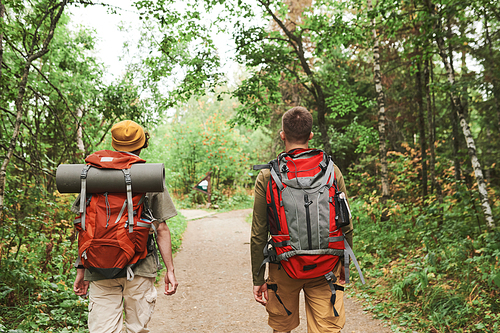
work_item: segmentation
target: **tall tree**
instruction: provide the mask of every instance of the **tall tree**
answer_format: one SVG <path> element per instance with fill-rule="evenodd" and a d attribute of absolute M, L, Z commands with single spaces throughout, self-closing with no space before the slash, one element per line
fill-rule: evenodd
<path fill-rule="evenodd" d="M 427 121 L 429 149 L 430 150 L 429 167 L 430 174 L 431 178 L 431 194 L 434 189 L 436 189 L 439 198 L 441 198 L 441 189 L 436 177 L 435 163 L 436 159 L 435 146 L 435 129 L 434 114 L 432 104 L 430 89 L 430 78 L 429 59 L 424 59 L 424 87 L 426 103 Z"/>
<path fill-rule="evenodd" d="M 17 89 L 17 96 L 15 100 L 15 104 L 17 112 L 13 132 L 11 136 L 7 151 L 0 168 L 0 224 L 2 220 L 2 214 L 4 203 L 4 197 L 6 182 L 6 175 L 7 167 L 11 159 L 17 144 L 18 136 L 25 111 L 23 107 L 30 70 L 34 61 L 45 55 L 49 50 L 49 46 L 53 38 L 56 27 L 67 4 L 67 0 L 60 1 L 48 1 L 40 7 L 41 13 L 35 21 L 33 32 L 32 36 L 26 36 L 26 41 L 24 53 L 24 57 L 25 61 Z M 49 25 L 44 32 L 45 25 Z"/>
<path fill-rule="evenodd" d="M 379 149 L 379 157 L 381 165 L 381 173 L 380 173 L 382 188 L 382 196 L 383 200 L 387 200 L 390 196 L 387 156 L 386 133 L 386 121 L 385 102 L 385 98 L 382 84 L 380 64 L 380 52 L 379 39 L 378 37 L 374 18 L 371 19 L 373 42 L 374 72 L 374 83 L 377 96 L 378 114 Z M 367 0 L 368 8 L 369 12 L 373 11 L 372 0 Z"/>
<path fill-rule="evenodd" d="M 477 156 L 475 142 L 468 123 L 466 119 L 465 111 L 461 101 L 460 97 L 454 89 L 456 84 L 455 75 L 448 58 L 453 56 L 447 52 L 445 42 L 442 34 L 443 30 L 441 18 L 438 13 L 436 13 L 434 5 L 430 0 L 426 0 L 426 6 L 434 22 L 435 39 L 438 49 L 439 54 L 446 70 L 448 82 L 452 88 L 448 91 L 452 104 L 455 109 L 464 135 L 475 176 L 481 201 L 482 210 L 489 228 L 495 228 L 495 223 L 489 201 L 487 189 L 482 170 L 479 160 Z"/>
<path fill-rule="evenodd" d="M 4 30 L 4 26 L 3 28 L 4 23 L 5 7 L 2 1 L 3 0 L 0 0 L 0 48 L 0 85 L 1 83 L 2 77 L 3 57 L 3 48 Z"/>
<path fill-rule="evenodd" d="M 428 180 L 427 163 L 427 141 L 426 137 L 425 124 L 425 117 L 423 95 L 421 61 L 421 55 L 419 55 L 416 61 L 416 65 L 417 69 L 415 74 L 416 86 L 416 92 L 418 108 L 419 130 L 419 135 L 421 155 L 421 163 L 422 167 L 421 180 L 422 194 L 424 201 L 428 194 L 428 188 L 427 184 Z"/>
<path fill-rule="evenodd" d="M 497 127 L 499 135 L 500 133 L 500 85 L 498 76 L 498 64 L 495 60 L 494 53 L 494 49 L 490 33 L 486 11 L 484 9 L 484 25 L 485 39 L 488 51 L 488 55 L 486 58 L 485 66 L 488 68 L 491 75 L 491 80 L 494 102 L 494 107 L 496 111 L 497 119 Z"/>
<path fill-rule="evenodd" d="M 293 49 L 299 63 L 311 84 L 304 87 L 312 94 L 315 101 L 317 113 L 318 125 L 320 132 L 324 150 L 330 155 L 332 154 L 330 143 L 330 139 L 328 135 L 328 129 L 325 117 L 327 110 L 326 98 L 321 85 L 318 81 L 315 74 L 312 69 L 306 55 L 307 51 L 301 30 L 297 30 L 295 24 L 293 24 L 287 27 L 283 19 L 279 17 L 271 7 L 270 1 L 264 1 L 258 0 L 259 3 L 267 13 L 281 29 L 284 34 L 284 39 L 289 46 Z"/>

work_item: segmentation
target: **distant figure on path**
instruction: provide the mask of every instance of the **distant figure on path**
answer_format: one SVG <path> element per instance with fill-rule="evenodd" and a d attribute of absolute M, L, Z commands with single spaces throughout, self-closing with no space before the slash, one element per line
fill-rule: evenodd
<path fill-rule="evenodd" d="M 92 199 L 87 199 L 86 216 L 80 212 L 80 198 L 73 203 L 72 211 L 81 215 L 75 221 L 79 234 L 79 246 L 86 233 L 85 220 L 102 218 L 107 226 L 101 227 L 102 233 L 120 224 L 115 234 L 119 237 L 128 237 L 129 227 L 128 218 L 133 215 L 134 225 L 130 229 L 130 234 L 142 229 L 143 235 L 137 248 L 142 246 L 141 259 L 134 265 L 128 265 L 120 270 L 110 278 L 105 276 L 111 269 L 107 268 L 103 270 L 96 263 L 88 269 L 87 252 L 79 248 L 79 256 L 76 263 L 77 275 L 74 284 L 74 293 L 85 298 L 89 290 L 89 307 L 88 324 L 90 333 L 121 333 L 123 326 L 123 310 L 125 314 L 126 332 L 141 333 L 149 332 L 147 325 L 153 313 L 158 293 L 154 285 L 158 269 L 161 268 L 156 247 L 153 238 L 154 229 L 157 230 L 156 242 L 167 269 L 165 277 L 165 295 L 173 295 L 179 286 L 174 273 L 170 231 L 165 221 L 175 216 L 177 212 L 166 188 L 163 192 L 134 195 L 133 203 L 134 211 L 130 210 L 127 217 L 127 193 L 113 193 L 95 194 L 104 196 L 106 205 L 101 216 L 94 217 L 90 208 Z M 86 159 L 98 153 L 107 154 L 105 158 L 99 156 L 100 161 L 125 160 L 146 162 L 138 157 L 142 149 L 147 148 L 149 136 L 140 125 L 130 120 L 125 120 L 114 125 L 111 130 L 113 148 L 117 151 L 101 151 L 91 155 Z M 95 260 L 108 260 L 112 255 L 112 249 L 103 246 L 104 249 Z M 142 213 L 147 211 L 143 200 L 149 201 L 150 214 L 144 219 Z M 120 198 L 118 212 L 113 209 L 112 198 Z M 137 222 L 137 215 L 141 215 Z"/>
<path fill-rule="evenodd" d="M 262 167 L 255 184 L 255 197 L 251 233 L 251 254 L 253 281 L 253 292 L 255 300 L 266 307 L 268 314 L 268 323 L 275 333 L 288 332 L 299 326 L 299 292 L 304 290 L 308 333 L 340 333 L 346 321 L 343 297 L 346 274 L 343 257 L 344 249 L 352 248 L 352 225 L 349 212 L 341 225 L 335 223 L 325 211 L 330 211 L 329 205 L 337 206 L 332 201 L 338 200 L 338 194 L 343 193 L 340 197 L 348 211 L 346 187 L 341 172 L 322 151 L 309 148 L 309 141 L 313 138 L 312 127 L 313 120 L 310 112 L 305 107 L 294 107 L 283 114 L 281 137 L 285 145 L 285 155 L 280 154 L 277 161 L 284 161 L 279 157 L 287 156 L 287 161 L 270 170 Z M 286 197 L 289 188 L 283 185 L 286 181 L 299 183 L 300 173 L 322 168 L 322 172 L 303 178 L 304 189 L 299 188 L 295 198 Z M 318 263 L 297 268 L 290 266 L 292 261 L 307 257 L 304 253 L 309 250 L 317 252 Z M 318 199 L 321 194 L 305 189 L 310 183 L 318 180 L 324 174 L 325 180 L 321 186 L 325 188 L 327 199 L 322 201 Z M 307 159 L 311 161 L 318 159 L 321 163 L 309 163 L 310 170 L 300 170 L 299 159 Z M 300 237 L 301 249 L 291 248 L 293 228 L 295 228 L 295 240 Z M 264 248 L 268 248 L 268 235 L 273 236 L 270 256 L 265 261 Z M 297 213 L 290 223 L 290 202 L 294 211 L 304 210 L 303 215 Z M 264 272 L 265 262 L 269 262 L 269 277 L 264 281 Z M 310 276 L 308 271 L 320 272 L 313 278 L 296 278 L 302 276 Z M 286 212 L 287 225 L 280 224 L 278 217 L 283 218 Z M 281 172 L 283 184 L 274 180 Z M 311 228 L 311 222 L 314 218 L 319 222 Z M 326 178 L 333 192 L 325 186 Z M 329 263 L 321 262 L 328 256 Z M 315 241 L 324 245 L 314 246 Z M 282 251 L 289 251 L 280 257 Z M 282 257 L 287 253 L 291 257 Z M 339 242 L 334 247 L 332 242 Z M 271 178 L 274 184 L 270 187 Z M 289 232 L 282 230 L 287 227 Z"/>

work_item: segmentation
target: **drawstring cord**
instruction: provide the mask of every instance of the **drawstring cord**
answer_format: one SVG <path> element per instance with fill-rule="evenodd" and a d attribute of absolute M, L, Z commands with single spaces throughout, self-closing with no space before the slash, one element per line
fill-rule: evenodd
<path fill-rule="evenodd" d="M 105 198 L 106 216 L 107 217 L 106 222 L 106 228 L 108 227 L 110 218 L 111 216 L 111 211 L 108 199 L 108 192 L 105 192 L 104 194 Z"/>

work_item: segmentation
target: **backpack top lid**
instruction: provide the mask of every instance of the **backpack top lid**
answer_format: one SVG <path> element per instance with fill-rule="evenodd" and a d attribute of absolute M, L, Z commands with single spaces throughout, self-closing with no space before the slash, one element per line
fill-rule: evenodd
<path fill-rule="evenodd" d="M 280 154 L 280 162 L 287 165 L 288 179 L 293 179 L 296 177 L 313 177 L 318 174 L 321 170 L 320 164 L 324 159 L 324 152 L 320 150 L 314 149 L 310 149 L 298 148 L 285 153 Z"/>
<path fill-rule="evenodd" d="M 86 163 L 99 168 L 112 169 L 129 169 L 133 163 L 145 163 L 146 161 L 138 156 L 128 152 L 116 151 L 105 150 L 101 150 L 94 153 L 88 156 L 85 160 Z"/>
<path fill-rule="evenodd" d="M 285 153 L 281 153 L 278 157 L 278 164 L 281 175 L 280 177 L 283 184 L 296 188 L 308 189 L 317 188 L 327 183 L 323 178 L 329 163 L 328 157 L 322 150 L 314 149 L 308 149 L 298 148 Z"/>

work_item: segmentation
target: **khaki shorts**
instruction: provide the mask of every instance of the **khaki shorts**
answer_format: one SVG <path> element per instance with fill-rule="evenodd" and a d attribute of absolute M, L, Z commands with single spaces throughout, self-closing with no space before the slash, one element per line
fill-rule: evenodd
<path fill-rule="evenodd" d="M 121 278 L 93 281 L 90 283 L 89 300 L 89 313 L 88 324 L 90 333 L 121 333 L 123 326 L 123 311 L 125 311 L 127 333 L 144 333 L 149 332 L 147 326 L 153 313 L 157 297 L 157 292 L 154 286 L 155 278 L 151 278 L 139 276 L 135 276 L 132 281 L 128 281 L 125 277 Z"/>
<path fill-rule="evenodd" d="M 274 330 L 282 332 L 290 331 L 297 327 L 300 323 L 299 314 L 299 295 L 301 290 L 304 290 L 308 333 L 340 333 L 345 323 L 345 312 L 343 298 L 344 291 L 336 290 L 336 295 L 335 308 L 340 316 L 335 318 L 331 301 L 332 294 L 326 278 L 322 276 L 317 278 L 309 279 L 294 279 L 290 278 L 283 268 L 276 264 L 269 264 L 269 278 L 267 279 L 269 299 L 266 309 L 269 315 L 269 324 Z M 334 272 L 338 279 L 340 271 L 340 265 L 337 266 Z"/>

